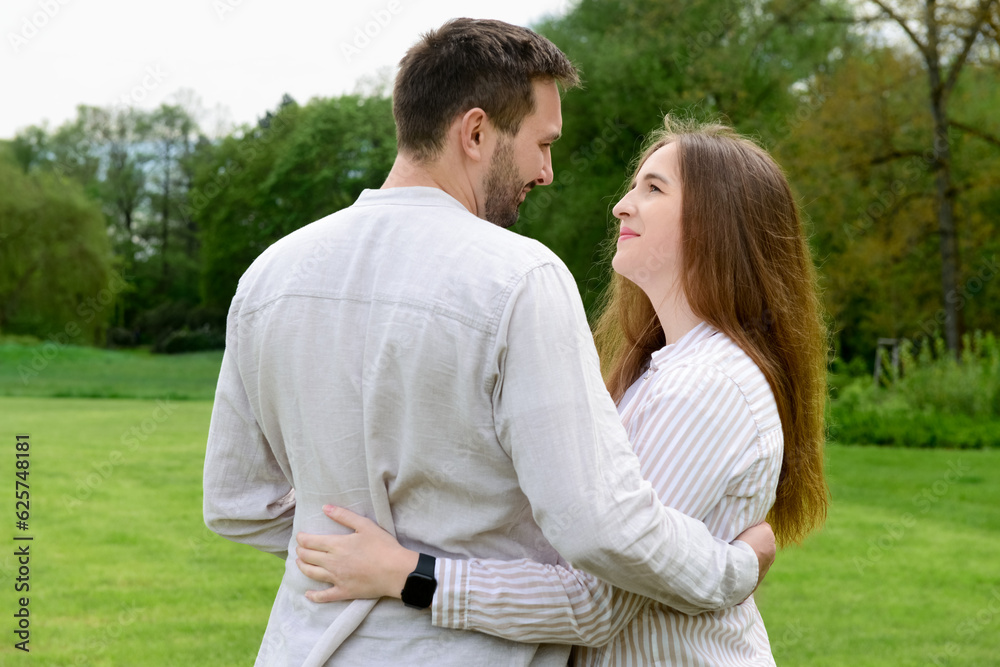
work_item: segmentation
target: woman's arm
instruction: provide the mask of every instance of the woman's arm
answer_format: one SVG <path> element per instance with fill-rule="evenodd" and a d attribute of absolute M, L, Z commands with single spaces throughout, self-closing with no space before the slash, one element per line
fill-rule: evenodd
<path fill-rule="evenodd" d="M 478 631 L 517 641 L 559 643 L 598 646 L 608 643 L 651 601 L 639 595 L 616 588 L 584 572 L 559 565 L 547 565 L 528 560 L 469 559 L 465 560 L 438 558 L 435 573 L 438 584 L 431 609 L 434 626 Z M 301 571 L 312 579 L 330 584 L 330 588 L 307 592 L 307 597 L 314 602 L 386 597 L 399 598 L 407 577 L 415 567 L 419 553 L 405 548 L 375 523 L 343 508 L 327 506 L 323 509 L 330 518 L 356 531 L 348 535 L 298 534 L 297 563 Z M 771 550 L 773 561 L 773 532 L 765 522 L 741 534 L 737 541 L 755 544 L 760 553 Z"/>
<path fill-rule="evenodd" d="M 505 561 L 493 559 L 437 559 L 436 574 L 438 585 L 432 606 L 432 621 L 439 627 L 479 631 L 518 641 L 602 645 L 619 633 L 649 600 L 641 596 L 618 589 L 584 572 L 559 565 L 547 565 L 528 560 Z M 356 531 L 348 535 L 298 535 L 297 563 L 303 573 L 314 580 L 331 584 L 327 589 L 307 592 L 307 597 L 315 603 L 360 598 L 399 597 L 408 575 L 415 569 L 418 553 L 401 546 L 392 536 L 373 522 L 344 508 L 328 506 L 323 510 L 333 520 Z"/>
<path fill-rule="evenodd" d="M 659 481 L 655 490 L 668 505 L 676 501 L 711 517 L 720 531 L 732 537 L 750 523 L 760 522 L 770 506 L 780 464 L 780 447 L 769 452 L 760 447 L 743 396 L 728 377 L 696 368 L 697 382 L 681 376 L 654 391 L 633 411 L 631 434 L 638 447 L 641 439 L 644 474 Z M 614 588 L 579 570 L 527 561 L 474 560 L 460 561 L 440 559 L 437 565 L 438 588 L 431 608 L 434 625 L 482 632 L 521 641 L 601 645 L 615 636 L 649 600 Z M 329 589 L 308 594 L 314 602 L 381 596 L 399 597 L 405 578 L 415 567 L 417 554 L 398 545 L 394 539 L 371 522 L 338 508 L 327 513 L 331 518 L 358 531 L 350 536 L 299 535 L 300 568 L 309 578 L 335 585 Z M 738 539 L 755 545 L 762 577 L 773 557 L 773 534 L 766 524 L 741 533 Z M 721 428 L 731 442 L 704 442 L 713 427 Z M 679 599 L 669 606 L 692 615 L 704 611 Z M 688 496 L 672 498 L 678 483 L 688 490 Z"/>

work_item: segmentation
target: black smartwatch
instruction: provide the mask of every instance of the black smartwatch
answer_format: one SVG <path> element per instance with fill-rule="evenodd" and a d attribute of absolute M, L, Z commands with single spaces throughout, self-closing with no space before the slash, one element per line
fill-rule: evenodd
<path fill-rule="evenodd" d="M 401 593 L 402 602 L 407 606 L 420 609 L 425 609 L 431 606 L 437 584 L 435 576 L 435 568 L 436 558 L 420 552 L 416 569 L 408 576 L 404 587 Z"/>

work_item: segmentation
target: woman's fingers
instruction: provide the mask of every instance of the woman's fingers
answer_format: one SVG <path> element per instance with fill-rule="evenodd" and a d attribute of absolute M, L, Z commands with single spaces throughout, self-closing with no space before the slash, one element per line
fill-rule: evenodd
<path fill-rule="evenodd" d="M 305 595 L 309 600 L 315 603 L 322 603 L 346 600 L 351 598 L 345 597 L 339 588 L 335 586 L 322 590 L 308 591 Z"/>
<path fill-rule="evenodd" d="M 346 545 L 342 543 L 351 536 L 345 535 L 327 535 L 303 533 L 299 533 L 295 536 L 299 546 L 316 551 L 330 553 L 335 553 Z"/>
<path fill-rule="evenodd" d="M 321 566 L 321 561 L 327 552 L 299 546 L 300 547 L 296 547 L 296 553 L 299 558 L 310 565 Z"/>
<path fill-rule="evenodd" d="M 300 557 L 296 559 L 296 563 L 302 573 L 307 577 L 315 581 L 323 583 L 335 584 L 336 583 L 332 574 L 326 569 L 321 566 L 309 562 Z"/>
<path fill-rule="evenodd" d="M 354 531 L 350 534 L 328 535 L 297 533 L 297 566 L 304 575 L 317 582 L 334 584 L 330 589 L 310 592 L 308 599 L 319 602 L 388 596 L 399 597 L 408 575 L 416 566 L 419 554 L 402 547 L 393 536 L 369 519 L 340 507 L 328 505 L 322 509 L 330 519 Z"/>
<path fill-rule="evenodd" d="M 367 528 L 379 527 L 375 523 L 363 516 L 341 507 L 326 504 L 323 508 L 324 513 L 331 519 L 336 522 L 351 529 L 359 532 Z"/>

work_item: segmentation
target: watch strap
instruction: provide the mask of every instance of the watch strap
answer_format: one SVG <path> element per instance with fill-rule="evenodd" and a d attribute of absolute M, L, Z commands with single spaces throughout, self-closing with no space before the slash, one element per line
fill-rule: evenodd
<path fill-rule="evenodd" d="M 435 579 L 436 557 L 423 553 L 419 553 L 418 562 L 414 571 L 414 572 L 431 579 Z"/>

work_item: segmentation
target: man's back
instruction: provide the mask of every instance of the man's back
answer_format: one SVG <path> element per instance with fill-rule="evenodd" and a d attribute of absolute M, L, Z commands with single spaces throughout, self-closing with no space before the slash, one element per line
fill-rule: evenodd
<path fill-rule="evenodd" d="M 493 405 L 499 391 L 512 303 L 527 274 L 546 271 L 565 281 L 566 270 L 545 247 L 474 217 L 446 193 L 430 188 L 400 188 L 365 192 L 356 205 L 287 236 L 260 257 L 242 279 L 230 316 L 230 339 L 209 440 L 250 439 L 249 421 L 256 422 L 263 437 L 221 456 L 232 459 L 208 462 L 206 489 L 222 488 L 228 504 L 213 529 L 272 553 L 291 550 L 257 664 L 297 666 L 348 603 L 313 604 L 303 593 L 324 586 L 303 576 L 294 563 L 294 535 L 299 532 L 324 533 L 342 530 L 322 514 L 323 504 L 335 504 L 381 520 L 408 547 L 438 556 L 525 558 L 554 563 L 559 557 L 537 526 L 496 422 Z M 565 664 L 567 648 L 518 644 L 483 635 L 432 628 L 429 616 L 388 600 L 379 603 L 337 652 L 331 664 L 489 664 L 494 665 Z M 252 469 L 259 482 L 237 503 L 241 489 L 232 489 Z M 266 506 L 274 519 L 269 525 L 248 514 Z M 240 406 L 239 393 L 226 382 L 241 382 L 248 403 Z M 294 510 L 287 494 L 289 481 L 294 488 Z M 246 521 L 235 520 L 245 502 Z M 259 484 L 262 469 L 269 484 Z"/>

